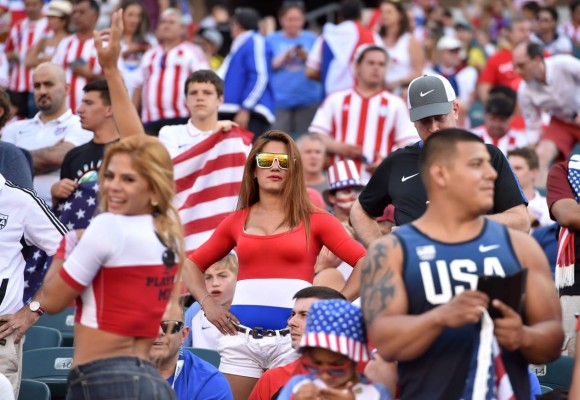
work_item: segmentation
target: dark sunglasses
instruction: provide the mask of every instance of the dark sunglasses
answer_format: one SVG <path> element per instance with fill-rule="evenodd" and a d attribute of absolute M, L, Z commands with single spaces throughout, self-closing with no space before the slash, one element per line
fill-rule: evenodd
<path fill-rule="evenodd" d="M 302 363 L 305 369 L 310 373 L 316 375 L 320 375 L 326 373 L 331 376 L 341 376 L 347 373 L 352 366 L 352 361 L 346 363 L 342 365 L 336 366 L 324 366 L 316 365 L 309 356 L 303 356 Z"/>
<path fill-rule="evenodd" d="M 289 166 L 289 158 L 288 154 L 282 153 L 271 153 L 261 152 L 256 155 L 257 167 L 266 169 L 273 167 L 274 160 L 276 160 L 280 169 L 284 170 L 288 170 Z"/>
<path fill-rule="evenodd" d="M 164 334 L 175 334 L 179 332 L 180 332 L 184 325 L 184 322 L 175 320 L 167 320 L 165 321 L 161 321 L 160 325 L 162 330 Z"/>

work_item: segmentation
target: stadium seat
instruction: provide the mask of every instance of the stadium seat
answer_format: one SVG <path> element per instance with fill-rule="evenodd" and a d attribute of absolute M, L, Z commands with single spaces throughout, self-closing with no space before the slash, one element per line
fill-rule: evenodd
<path fill-rule="evenodd" d="M 208 362 L 213 365 L 217 368 L 219 367 L 221 357 L 217 351 L 207 349 L 199 348 L 188 347 L 184 349 L 189 351 L 198 357 Z"/>
<path fill-rule="evenodd" d="M 71 367 L 74 348 L 70 347 L 55 347 L 51 348 L 47 348 L 27 351 L 23 353 L 22 370 L 22 379 L 32 379 L 46 383 L 50 389 L 52 398 L 66 397 L 67 385 L 67 376 Z"/>
<path fill-rule="evenodd" d="M 57 347 L 62 347 L 63 337 L 58 329 L 41 326 L 31 326 L 26 333 L 24 342 L 23 351 L 26 351 L 44 348 Z"/>
<path fill-rule="evenodd" d="M 541 394 L 543 394 L 548 393 L 553 391 L 553 389 L 547 386 L 541 385 L 540 384 Z"/>
<path fill-rule="evenodd" d="M 531 366 L 532 371 L 536 374 L 541 385 L 554 389 L 561 388 L 569 388 L 571 384 L 572 380 L 573 367 L 574 363 L 574 358 L 569 356 L 562 356 L 554 362 L 548 364 Z"/>
<path fill-rule="evenodd" d="M 45 383 L 38 381 L 26 379 L 22 379 L 21 382 L 18 400 L 51 400 L 51 395 L 49 387 Z"/>
<path fill-rule="evenodd" d="M 62 346 L 67 347 L 73 347 L 74 315 L 75 307 L 69 307 L 59 313 L 52 315 L 45 314 L 40 318 L 36 324 L 36 326 L 43 326 L 53 328 L 58 330 L 62 333 L 63 341 Z"/>

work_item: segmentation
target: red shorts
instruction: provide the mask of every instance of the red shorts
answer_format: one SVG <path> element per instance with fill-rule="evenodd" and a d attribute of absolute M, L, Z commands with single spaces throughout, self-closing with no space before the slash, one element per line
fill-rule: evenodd
<path fill-rule="evenodd" d="M 557 147 L 563 158 L 567 159 L 576 143 L 580 141 L 580 126 L 569 123 L 556 118 L 552 117 L 549 125 L 544 128 L 542 139 L 552 141 Z"/>

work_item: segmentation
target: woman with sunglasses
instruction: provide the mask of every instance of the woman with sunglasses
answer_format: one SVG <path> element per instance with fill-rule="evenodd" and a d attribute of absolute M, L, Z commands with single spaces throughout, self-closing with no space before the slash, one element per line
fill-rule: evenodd
<path fill-rule="evenodd" d="M 165 147 L 156 139 L 145 135 L 138 116 L 125 89 L 117 66 L 122 30 L 122 10 L 113 14 L 111 30 L 94 36 L 100 62 L 109 85 L 114 117 L 120 131 L 134 134 L 108 146 L 99 174 L 99 206 L 103 212 L 93 219 L 64 263 L 54 262 L 44 280 L 43 285 L 29 305 L 29 314 L 58 313 L 76 299 L 73 366 L 68 377 L 68 399 L 175 399 L 173 391 L 148 360 L 149 351 L 157 336 L 161 319 L 170 298 L 178 299 L 174 283 L 178 276 L 179 260 L 183 260 L 183 235 L 180 220 L 172 201 L 175 192 L 172 161 Z M 109 46 L 103 46 L 102 40 L 109 40 Z"/>
<path fill-rule="evenodd" d="M 296 144 L 288 134 L 276 130 L 267 132 L 257 139 L 246 161 L 237 210 L 222 221 L 208 241 L 190 255 L 184 266 L 183 277 L 187 287 L 199 302 L 207 317 L 224 335 L 217 344 L 221 357 L 220 370 L 226 374 L 236 400 L 247 399 L 254 385 L 265 369 L 292 362 L 297 356 L 291 347 L 291 338 L 286 325 L 292 308 L 292 298 L 297 291 L 312 284 L 316 259 L 323 245 L 356 269 L 341 292 L 352 301 L 358 294 L 360 271 L 358 267 L 365 253 L 364 248 L 349 236 L 341 224 L 334 216 L 313 206 L 307 195 L 300 156 Z M 217 303 L 205 290 L 202 272 L 235 247 L 238 256 L 239 266 L 236 289 L 230 310 Z"/>
<path fill-rule="evenodd" d="M 369 352 L 367 346 L 365 327 L 361 309 L 344 300 L 319 300 L 312 304 L 308 314 L 306 326 L 298 350 L 302 354 L 301 361 L 308 374 L 294 376 L 280 392 L 278 400 L 334 399 L 389 400 L 391 396 L 382 384 L 372 383 L 363 375 L 359 374 L 356 369 L 356 363 L 369 361 Z"/>

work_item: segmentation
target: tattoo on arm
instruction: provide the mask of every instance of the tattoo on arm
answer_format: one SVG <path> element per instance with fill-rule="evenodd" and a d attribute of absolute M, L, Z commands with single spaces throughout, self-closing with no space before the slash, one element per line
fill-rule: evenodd
<path fill-rule="evenodd" d="M 383 241 L 375 243 L 369 250 L 365 262 L 362 267 L 361 282 L 361 300 L 366 324 L 370 325 L 379 313 L 388 307 L 395 295 L 395 286 L 393 281 L 394 273 L 391 267 L 387 262 L 387 257 L 388 251 L 400 246 L 398 238 L 393 235 L 387 238 L 387 243 Z"/>

